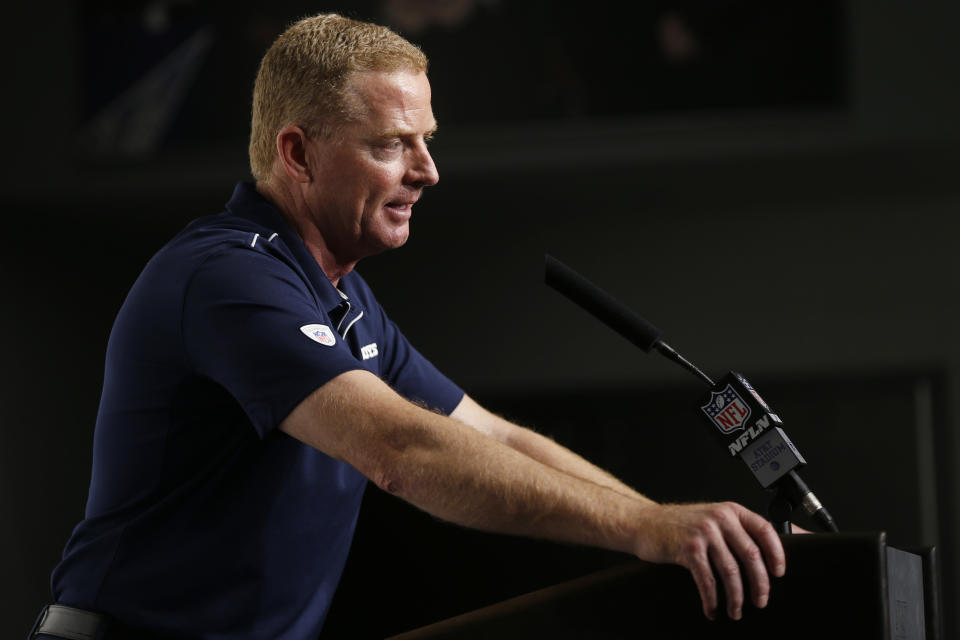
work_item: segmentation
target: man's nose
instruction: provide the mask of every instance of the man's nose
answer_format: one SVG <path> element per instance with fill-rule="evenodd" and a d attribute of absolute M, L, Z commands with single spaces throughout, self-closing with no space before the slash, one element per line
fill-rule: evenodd
<path fill-rule="evenodd" d="M 435 185 L 439 180 L 439 174 L 435 163 L 430 153 L 425 144 L 421 143 L 415 153 L 414 158 L 408 170 L 408 180 L 418 186 L 423 187 Z"/>

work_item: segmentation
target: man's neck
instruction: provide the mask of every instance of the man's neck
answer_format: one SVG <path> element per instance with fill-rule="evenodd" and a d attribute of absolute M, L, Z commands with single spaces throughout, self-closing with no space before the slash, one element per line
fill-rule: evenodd
<path fill-rule="evenodd" d="M 341 278 L 353 270 L 358 260 L 344 263 L 338 260 L 315 225 L 307 214 L 305 206 L 295 189 L 283 183 L 258 181 L 255 189 L 277 209 L 302 241 L 330 282 L 337 287 Z"/>

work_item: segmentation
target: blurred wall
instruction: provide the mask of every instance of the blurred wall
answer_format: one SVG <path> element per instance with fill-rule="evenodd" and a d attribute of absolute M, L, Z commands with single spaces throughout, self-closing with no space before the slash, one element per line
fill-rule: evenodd
<path fill-rule="evenodd" d="M 737 368 L 759 384 L 801 376 L 805 381 L 934 370 L 944 383 L 937 390 L 936 456 L 924 459 L 938 466 L 919 501 L 949 506 L 960 485 L 954 466 L 960 451 L 960 340 L 956 258 L 960 87 L 955 78 L 960 48 L 954 37 L 960 11 L 954 3 L 904 6 L 887 0 L 849 2 L 848 109 L 819 113 L 723 113 L 582 122 L 444 128 L 434 147 L 442 181 L 418 204 L 411 241 L 402 251 L 370 259 L 360 267 L 387 309 L 421 349 L 473 395 L 566 393 L 582 389 L 683 387 L 687 375 L 657 357 L 647 357 L 542 284 L 543 254 L 554 254 L 662 328 L 668 342 L 712 374 Z M 161 159 L 99 165 L 76 161 L 69 139 L 77 127 L 74 4 L 63 2 L 14 6 L 4 44 L 11 79 L 4 109 L 8 147 L 0 189 L 6 235 L 1 267 L 4 286 L 3 445 L 0 449 L 0 567 L 8 578 L 0 611 L 27 630 L 37 607 L 48 598 L 48 576 L 72 527 L 82 515 L 105 342 L 113 316 L 144 261 L 189 218 L 220 210 L 235 180 L 247 177 L 243 145 L 174 152 Z M 945 587 L 955 596 L 960 566 L 955 509 L 940 507 L 920 543 L 938 543 L 943 551 Z M 895 440 L 903 431 L 885 424 L 874 437 Z"/>

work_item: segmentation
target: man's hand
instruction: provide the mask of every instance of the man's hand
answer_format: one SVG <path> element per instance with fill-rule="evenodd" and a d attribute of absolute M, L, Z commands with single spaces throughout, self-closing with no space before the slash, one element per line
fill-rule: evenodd
<path fill-rule="evenodd" d="M 785 556 L 780 539 L 772 525 L 762 517 L 735 503 L 714 503 L 682 505 L 651 505 L 651 521 L 638 542 L 637 556 L 644 560 L 680 564 L 691 572 L 700 593 L 704 613 L 710 620 L 715 619 L 718 604 L 717 575 L 723 584 L 729 617 L 736 620 L 741 618 L 744 601 L 744 578 L 749 585 L 753 604 L 760 608 L 766 606 L 770 592 L 770 575 L 781 577 L 785 571 Z"/>

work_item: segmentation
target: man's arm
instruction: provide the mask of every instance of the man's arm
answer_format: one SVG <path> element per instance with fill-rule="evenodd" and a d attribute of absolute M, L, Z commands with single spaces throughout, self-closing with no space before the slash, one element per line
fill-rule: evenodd
<path fill-rule="evenodd" d="M 515 424 L 485 409 L 466 394 L 450 416 L 542 463 L 580 478 L 612 489 L 626 496 L 647 502 L 651 501 L 607 472 L 597 467 L 578 455 L 550 439 L 527 428 Z"/>
<path fill-rule="evenodd" d="M 765 606 L 770 588 L 768 573 L 783 574 L 784 552 L 775 531 L 764 519 L 736 504 L 688 505 L 661 505 L 606 482 L 598 482 L 543 463 L 459 421 L 425 410 L 403 399 L 372 373 L 355 369 L 335 377 L 304 400 L 280 425 L 281 430 L 337 459 L 348 462 L 383 489 L 440 518 L 478 529 L 553 539 L 631 553 L 646 561 L 678 563 L 691 571 L 700 592 L 705 614 L 712 619 L 718 602 L 714 567 L 724 586 L 730 617 L 739 618 L 744 599 L 742 565 L 756 606 Z M 566 455 L 553 453 L 570 464 Z"/>

